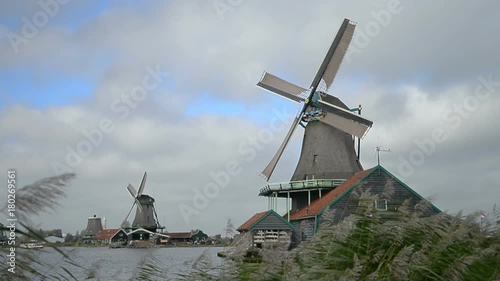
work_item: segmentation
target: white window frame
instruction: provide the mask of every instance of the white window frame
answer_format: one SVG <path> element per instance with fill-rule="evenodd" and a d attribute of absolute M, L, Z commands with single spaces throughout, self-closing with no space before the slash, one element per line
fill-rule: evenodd
<path fill-rule="evenodd" d="M 306 181 L 311 181 L 315 180 L 315 178 L 314 174 L 306 174 Z"/>
<path fill-rule="evenodd" d="M 388 201 L 384 199 L 377 199 L 377 201 L 376 199 L 374 203 L 375 205 L 375 209 L 381 211 L 387 211 L 388 209 Z M 385 207 L 386 208 L 379 208 L 379 201 L 381 204 L 383 200 Z"/>

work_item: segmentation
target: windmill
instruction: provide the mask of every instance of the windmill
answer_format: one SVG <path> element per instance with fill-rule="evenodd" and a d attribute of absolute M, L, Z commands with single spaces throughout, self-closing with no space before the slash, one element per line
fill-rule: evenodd
<path fill-rule="evenodd" d="M 127 221 L 128 217 L 135 206 L 137 207 L 135 217 L 131 225 L 130 229 L 135 229 L 142 228 L 151 232 L 155 232 L 162 227 L 159 226 L 156 210 L 154 205 L 155 199 L 149 195 L 143 194 L 147 177 L 147 173 L 145 172 L 141 182 L 138 191 L 130 184 L 126 187 L 128 191 L 134 200 L 131 208 L 124 221 Z"/>
<path fill-rule="evenodd" d="M 374 122 L 353 113 L 339 98 L 326 94 L 334 80 L 354 33 L 355 23 L 346 18 L 342 24 L 311 84 L 308 89 L 295 85 L 265 71 L 257 86 L 293 101 L 303 104 L 302 108 L 294 120 L 283 142 L 276 153 L 261 174 L 269 180 L 275 168 L 295 130 L 299 124 L 305 128 L 302 150 L 298 164 L 291 181 L 303 180 L 314 178 L 347 178 L 362 169 L 355 152 L 354 145 L 354 137 L 362 139 Z M 360 108 L 355 110 L 360 112 Z"/>
<path fill-rule="evenodd" d="M 88 220 L 86 230 L 81 234 L 86 237 L 90 237 L 90 238 L 94 236 L 102 230 L 103 230 L 103 226 L 102 223 L 101 218 L 94 215 L 93 217 L 89 217 Z"/>
<path fill-rule="evenodd" d="M 356 173 L 363 169 L 359 161 L 359 140 L 363 138 L 371 127 L 373 122 L 360 116 L 361 106 L 351 110 L 337 97 L 327 94 L 336 76 L 354 33 L 355 23 L 345 18 L 313 80 L 308 90 L 304 88 L 286 81 L 272 74 L 265 72 L 256 86 L 303 105 L 301 109 L 295 118 L 283 142 L 274 156 L 262 172 L 268 182 L 273 173 L 287 145 L 298 125 L 304 126 L 304 134 L 300 158 L 289 183 L 269 183 L 260 190 L 259 195 L 268 197 L 268 208 L 277 209 L 278 197 L 285 197 L 288 212 L 307 207 L 314 200 L 321 197 L 323 193 L 333 189 Z M 355 145 L 356 137 L 358 141 L 358 154 L 356 154 Z"/>

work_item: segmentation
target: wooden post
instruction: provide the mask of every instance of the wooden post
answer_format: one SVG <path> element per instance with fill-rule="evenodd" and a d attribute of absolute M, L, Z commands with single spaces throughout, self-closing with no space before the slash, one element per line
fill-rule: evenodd
<path fill-rule="evenodd" d="M 289 202 L 290 198 L 290 192 L 287 192 L 287 214 L 288 222 L 290 222 L 290 206 Z"/>

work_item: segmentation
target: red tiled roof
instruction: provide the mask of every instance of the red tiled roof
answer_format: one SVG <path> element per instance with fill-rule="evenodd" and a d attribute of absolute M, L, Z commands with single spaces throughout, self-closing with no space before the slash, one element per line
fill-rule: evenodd
<path fill-rule="evenodd" d="M 315 200 L 307 207 L 305 207 L 294 212 L 290 213 L 290 220 L 293 220 L 306 217 L 310 217 L 315 216 L 322 210 L 346 191 L 372 170 L 371 168 L 367 170 L 361 171 L 353 175 L 353 176 L 337 187 L 324 195 L 322 197 Z M 283 217 L 287 218 L 287 214 Z"/>
<path fill-rule="evenodd" d="M 95 235 L 93 239 L 96 240 L 107 240 L 112 238 L 120 229 L 104 229 L 106 230 L 102 230 Z"/>
<path fill-rule="evenodd" d="M 171 237 L 169 238 L 191 238 L 192 234 L 191 232 L 173 232 L 175 233 L 170 232 L 165 234 Z"/>
<path fill-rule="evenodd" d="M 251 226 L 260 219 L 266 214 L 270 211 L 265 211 L 256 214 L 247 221 L 237 229 L 237 231 L 242 231 L 249 230 L 247 229 Z"/>

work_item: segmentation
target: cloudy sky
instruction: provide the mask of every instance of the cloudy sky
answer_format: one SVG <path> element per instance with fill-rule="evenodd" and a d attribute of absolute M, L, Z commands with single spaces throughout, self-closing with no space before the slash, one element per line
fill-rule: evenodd
<path fill-rule="evenodd" d="M 19 187 L 68 170 L 78 175 L 70 185 L 58 211 L 33 219 L 44 229 L 60 228 L 72 233 L 85 228 L 88 216 L 106 217 L 107 227 L 118 227 L 134 201 L 125 189 L 129 182 L 138 187 L 144 170 L 149 173 L 145 192 L 156 198 L 159 220 L 170 232 L 200 228 L 211 235 L 221 233 L 229 217 L 238 226 L 255 213 L 267 209 L 267 199 L 256 196 L 266 181 L 258 176 L 278 147 L 300 106 L 255 87 L 264 69 L 302 86 L 308 87 L 343 19 L 347 17 L 357 23 L 356 33 L 347 56 L 330 92 L 352 107 L 363 104 L 363 115 L 375 122 L 362 144 L 362 163 L 366 169 L 377 164 L 375 146 L 390 148 L 391 152 L 381 153 L 381 164 L 425 197 L 431 197 L 438 207 L 449 212 L 489 210 L 500 201 L 500 155 L 498 150 L 500 107 L 500 38 L 498 34 L 500 2 L 494 1 L 469 2 L 445 1 L 296 1 L 197 0 L 189 1 L 94 1 L 43 0 L 39 1 L 2 1 L 0 9 L 0 178 L 6 183 L 6 169 L 17 168 Z M 289 180 L 297 163 L 303 130 L 299 128 L 270 181 L 277 182 Z M 6 199 L 6 185 L 0 193 Z"/>

